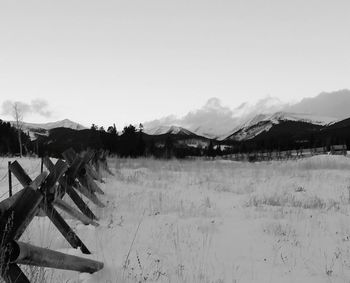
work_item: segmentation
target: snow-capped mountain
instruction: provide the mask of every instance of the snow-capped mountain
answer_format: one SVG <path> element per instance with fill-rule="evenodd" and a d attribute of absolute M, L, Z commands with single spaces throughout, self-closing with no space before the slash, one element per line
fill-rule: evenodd
<path fill-rule="evenodd" d="M 160 126 L 150 129 L 146 129 L 145 132 L 146 133 L 150 135 L 162 135 L 166 134 L 179 135 L 188 136 L 195 135 L 194 133 L 182 127 L 176 126 Z"/>
<path fill-rule="evenodd" d="M 61 127 L 68 128 L 76 130 L 80 130 L 85 129 L 87 128 L 78 123 L 72 121 L 68 119 L 66 119 L 62 120 L 53 122 L 45 123 L 28 123 L 24 122 L 23 125 L 24 128 L 29 129 L 41 129 L 48 130 Z"/>
<path fill-rule="evenodd" d="M 172 115 L 159 119 L 143 123 L 146 132 L 163 132 L 166 127 L 170 127 L 173 125 L 184 128 L 200 136 L 213 139 L 223 139 L 229 135 L 248 119 L 250 119 L 254 117 L 258 111 L 262 111 L 262 113 L 273 113 L 279 110 L 286 105 L 284 104 L 276 98 L 268 97 L 260 100 L 256 103 L 244 103 L 233 109 L 227 106 L 222 105 L 220 100 L 214 97 L 209 99 L 204 106 L 199 109 L 189 112 L 185 116 L 178 118 L 176 116 Z"/>
<path fill-rule="evenodd" d="M 288 121 L 306 123 L 314 125 L 323 126 L 329 125 L 337 121 L 337 118 L 329 117 L 323 117 L 318 115 L 304 114 L 283 112 L 279 111 L 271 115 L 260 114 L 251 119 L 244 123 L 242 125 L 239 129 L 228 136 L 225 140 L 231 140 L 238 141 L 249 140 L 254 138 L 260 134 L 264 132 L 268 132 L 273 126 L 279 124 L 279 123 Z"/>
<path fill-rule="evenodd" d="M 143 123 L 145 128 L 145 132 L 162 132 L 168 127 L 176 125 L 192 132 L 198 135 L 213 139 L 222 140 L 245 127 L 251 126 L 266 120 L 278 120 L 301 121 L 318 125 L 324 125 L 339 119 L 344 119 L 350 116 L 350 112 L 349 108 L 350 102 L 350 90 L 342 90 L 328 93 L 322 93 L 315 97 L 306 98 L 297 103 L 293 104 L 283 103 L 277 98 L 269 96 L 259 100 L 255 103 L 243 103 L 234 109 L 227 106 L 223 106 L 218 98 L 210 98 L 205 105 L 199 109 L 190 112 L 182 117 L 176 117 L 172 115 L 159 119 Z"/>
<path fill-rule="evenodd" d="M 23 122 L 22 128 L 24 132 L 28 132 L 30 137 L 32 140 L 36 138 L 40 135 L 47 135 L 49 130 L 56 128 L 68 128 L 76 130 L 82 130 L 87 128 L 78 123 L 72 121 L 68 119 L 64 119 L 59 121 L 46 123 L 31 123 Z M 15 125 L 15 121 L 10 121 L 11 124 Z"/>
<path fill-rule="evenodd" d="M 324 126 L 337 121 L 338 119 L 334 117 L 330 117 L 318 115 L 303 113 L 297 113 L 281 112 L 277 112 L 275 113 L 269 117 L 264 119 L 264 120 L 268 120 L 275 121 L 273 122 L 277 123 L 280 121 L 288 120 L 289 121 L 296 121 L 314 124 Z"/>

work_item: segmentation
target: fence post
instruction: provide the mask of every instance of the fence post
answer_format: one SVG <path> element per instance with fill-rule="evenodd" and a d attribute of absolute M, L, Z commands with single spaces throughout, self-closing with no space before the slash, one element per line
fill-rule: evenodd
<path fill-rule="evenodd" d="M 9 197 L 13 196 L 12 195 L 12 176 L 10 168 L 11 162 L 12 161 L 8 161 L 8 173 L 9 189 Z"/>
<path fill-rule="evenodd" d="M 44 161 L 44 157 L 41 157 L 41 174 L 43 171 Z"/>
<path fill-rule="evenodd" d="M 0 264 L 0 276 L 6 283 L 31 283 L 21 270 L 18 264 L 30 265 L 83 272 L 93 273 L 102 269 L 104 264 L 100 262 L 34 246 L 16 241 L 19 239 L 34 217 L 40 210 L 44 210 L 51 221 L 73 248 L 80 248 L 83 254 L 91 254 L 88 249 L 53 206 L 53 204 L 86 224 L 99 225 L 94 220 L 83 214 L 60 199 L 62 188 L 70 188 L 75 194 L 71 194 L 74 202 L 79 204 L 79 208 L 86 205 L 72 186 L 75 182 L 76 176 L 70 176 L 67 172 L 69 168 L 65 162 L 59 159 L 55 165 L 47 158 L 50 163 L 50 175 L 45 171 L 38 176 L 33 181 L 17 161 L 12 162 L 8 160 L 9 193 L 10 197 L 0 203 L 0 235 L 1 243 L 0 256 L 4 263 Z M 24 188 L 13 195 L 12 188 L 12 172 Z M 41 164 L 42 170 L 46 160 L 42 157 Z M 79 169 L 84 169 L 82 162 L 79 162 Z M 85 190 L 89 191 L 93 189 L 98 190 L 94 187 Z M 62 187 L 57 187 L 57 181 Z M 79 175 L 79 170 L 75 173 Z"/>

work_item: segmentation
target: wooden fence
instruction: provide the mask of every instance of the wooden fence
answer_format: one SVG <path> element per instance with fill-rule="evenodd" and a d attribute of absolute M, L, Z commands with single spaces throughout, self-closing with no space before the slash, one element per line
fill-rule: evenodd
<path fill-rule="evenodd" d="M 0 276 L 8 283 L 28 283 L 29 281 L 18 265 L 20 264 L 93 273 L 103 268 L 104 263 L 80 257 L 70 255 L 48 249 L 35 246 L 19 241 L 19 239 L 35 216 L 41 215 L 48 217 L 71 246 L 75 249 L 79 248 L 83 254 L 90 254 L 89 250 L 56 209 L 58 208 L 87 225 L 98 226 L 98 218 L 79 195 L 79 193 L 85 197 L 98 207 L 105 207 L 96 194 L 104 194 L 95 181 L 103 182 L 100 175 L 90 163 L 95 154 L 90 150 L 80 157 L 72 148 L 61 154 L 65 160 L 59 159 L 55 164 L 47 157 L 42 159 L 42 171 L 33 181 L 17 161 L 9 163 L 9 197 L 0 203 L 0 237 L 1 241 L 0 264 Z M 18 179 L 23 189 L 12 195 L 12 174 Z M 75 208 L 62 199 L 65 194 L 74 202 Z M 49 172 L 44 171 L 44 165 Z"/>
<path fill-rule="evenodd" d="M 280 151 L 265 151 L 245 153 L 240 153 L 225 155 L 222 156 L 223 159 L 227 159 L 241 161 L 245 160 L 248 161 L 254 161 L 275 160 L 292 159 L 296 159 L 318 155 L 326 154 L 337 155 L 347 155 L 347 145 L 332 145 L 329 152 L 326 147 L 308 148 L 296 150 Z"/>

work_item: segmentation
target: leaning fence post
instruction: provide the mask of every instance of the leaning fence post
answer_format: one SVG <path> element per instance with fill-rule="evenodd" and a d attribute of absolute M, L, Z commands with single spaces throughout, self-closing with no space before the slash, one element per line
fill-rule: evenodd
<path fill-rule="evenodd" d="M 9 197 L 13 196 L 12 195 L 12 176 L 10 168 L 11 162 L 12 161 L 8 161 L 8 173 L 9 189 Z"/>
<path fill-rule="evenodd" d="M 43 171 L 44 161 L 44 157 L 41 157 L 41 174 Z"/>

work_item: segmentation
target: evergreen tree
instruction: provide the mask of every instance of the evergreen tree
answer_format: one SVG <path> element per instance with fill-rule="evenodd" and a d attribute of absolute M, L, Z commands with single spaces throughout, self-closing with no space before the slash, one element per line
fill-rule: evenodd
<path fill-rule="evenodd" d="M 109 126 L 107 130 L 108 133 L 115 135 L 117 134 L 117 130 L 115 124 L 112 125 L 114 126 Z"/>
<path fill-rule="evenodd" d="M 171 135 L 168 135 L 165 141 L 165 148 L 164 146 L 165 152 L 165 158 L 170 159 L 172 156 L 173 158 L 174 152 L 174 147 L 173 142 L 170 136 Z"/>
<path fill-rule="evenodd" d="M 213 142 L 211 139 L 207 149 L 207 156 L 212 157 L 216 156 L 215 155 L 214 146 L 213 147 Z"/>

